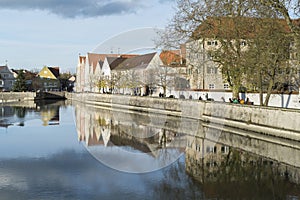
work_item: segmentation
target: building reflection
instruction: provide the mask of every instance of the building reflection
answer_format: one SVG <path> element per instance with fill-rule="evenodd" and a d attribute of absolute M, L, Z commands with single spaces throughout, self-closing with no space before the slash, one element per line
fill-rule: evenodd
<path fill-rule="evenodd" d="M 85 142 L 86 146 L 93 146 L 97 145 L 110 146 L 129 146 L 139 151 L 152 154 L 152 156 L 157 156 L 155 151 L 162 148 L 177 149 L 184 153 L 186 144 L 185 135 L 176 133 L 168 128 L 167 121 L 164 122 L 161 127 L 158 127 L 151 125 L 153 121 L 146 115 L 139 115 L 131 113 L 113 112 L 106 110 L 93 110 L 90 108 L 86 108 L 82 105 L 77 105 L 75 111 L 77 132 L 79 141 Z"/>
<path fill-rule="evenodd" d="M 259 155 L 212 141 L 208 139 L 189 136 L 187 140 L 186 157 L 185 161 L 186 167 L 186 172 L 196 180 L 196 181 L 201 183 L 205 194 L 210 198 L 217 198 L 218 196 L 226 199 L 234 197 L 238 199 L 244 199 L 248 197 L 259 197 L 263 194 L 257 194 L 255 193 L 263 192 L 271 194 L 272 191 L 275 196 L 285 199 L 285 191 L 289 190 L 296 196 L 300 196 L 299 186 L 300 182 L 300 168 L 295 166 L 288 165 Z M 271 191 L 261 191 L 260 186 L 265 189 L 269 189 Z M 236 191 L 238 193 L 232 193 L 232 191 Z"/>
<path fill-rule="evenodd" d="M 36 101 L 36 110 L 40 113 L 41 119 L 43 122 L 43 126 L 52 126 L 59 125 L 60 123 L 60 116 L 59 111 L 60 107 L 65 105 L 65 101 L 53 100 L 49 100 L 45 101 Z"/>
<path fill-rule="evenodd" d="M 149 153 L 155 157 L 157 148 L 176 148 L 185 153 L 185 168 L 187 173 L 198 183 L 202 185 L 203 191 L 208 199 L 214 198 L 245 199 L 251 196 L 259 198 L 266 193 L 280 198 L 285 199 L 285 191 L 289 191 L 296 196 L 300 196 L 300 192 L 299 188 L 300 182 L 300 152 L 299 143 L 292 145 L 291 141 L 286 141 L 279 139 L 266 137 L 256 138 L 250 138 L 247 134 L 209 129 L 207 124 L 197 124 L 193 121 L 184 121 L 167 117 L 159 118 L 159 116 L 153 117 L 149 114 L 126 113 L 114 111 L 95 109 L 78 103 L 75 107 L 76 124 L 78 137 L 79 141 L 84 142 L 86 146 L 95 146 L 99 145 L 108 147 L 115 146 L 129 146 L 141 152 Z M 186 133 L 178 124 L 188 124 Z M 199 128 L 192 135 L 191 127 Z M 267 190 L 268 191 L 262 191 L 261 187 Z M 267 195 L 266 198 L 273 198 Z M 237 189 L 237 194 L 233 193 Z"/>

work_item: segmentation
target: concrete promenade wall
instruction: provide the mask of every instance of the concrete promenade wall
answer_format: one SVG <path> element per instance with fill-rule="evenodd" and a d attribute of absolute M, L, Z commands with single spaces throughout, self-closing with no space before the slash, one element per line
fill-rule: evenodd
<path fill-rule="evenodd" d="M 34 100 L 34 98 L 36 94 L 33 92 L 1 92 L 0 95 L 0 99 L 1 103 L 17 102 L 20 101 Z"/>
<path fill-rule="evenodd" d="M 300 123 L 298 122 L 300 118 L 300 110 L 278 108 L 272 107 L 264 107 L 217 102 L 164 98 L 143 97 L 119 95 L 112 95 L 88 93 L 67 93 L 66 97 L 75 101 L 83 102 L 90 105 L 100 107 L 108 107 L 112 109 L 121 109 L 130 112 L 135 111 L 152 113 L 201 120 L 205 126 L 216 129 L 223 129 L 246 130 L 248 132 L 260 133 L 260 135 L 268 135 L 300 142 Z"/>

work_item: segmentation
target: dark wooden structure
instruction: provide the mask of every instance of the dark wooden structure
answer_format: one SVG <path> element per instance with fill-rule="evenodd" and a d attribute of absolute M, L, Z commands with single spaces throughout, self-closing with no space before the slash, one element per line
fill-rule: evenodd
<path fill-rule="evenodd" d="M 65 94 L 65 92 L 55 92 L 49 91 L 51 92 L 46 92 L 40 91 L 42 92 L 36 92 L 36 96 L 35 96 L 34 100 L 59 100 L 66 99 Z"/>

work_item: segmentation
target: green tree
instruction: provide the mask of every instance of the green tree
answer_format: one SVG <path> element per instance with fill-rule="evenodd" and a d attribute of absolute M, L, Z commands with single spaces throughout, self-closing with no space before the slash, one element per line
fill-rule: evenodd
<path fill-rule="evenodd" d="M 18 75 L 12 89 L 15 92 L 22 92 L 27 91 L 26 82 L 25 76 L 23 70 L 19 70 Z"/>

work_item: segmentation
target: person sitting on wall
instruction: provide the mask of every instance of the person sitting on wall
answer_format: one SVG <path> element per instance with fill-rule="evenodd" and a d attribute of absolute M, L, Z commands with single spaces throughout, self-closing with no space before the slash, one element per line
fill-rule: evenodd
<path fill-rule="evenodd" d="M 246 104 L 248 104 L 250 102 L 248 97 L 247 96 L 245 103 Z"/>
<path fill-rule="evenodd" d="M 202 97 L 200 95 L 199 100 L 202 100 Z"/>
<path fill-rule="evenodd" d="M 234 98 L 233 101 L 233 103 L 238 104 L 239 102 L 237 98 Z"/>
<path fill-rule="evenodd" d="M 229 102 L 232 103 L 233 103 L 233 101 L 230 97 L 229 99 Z"/>

